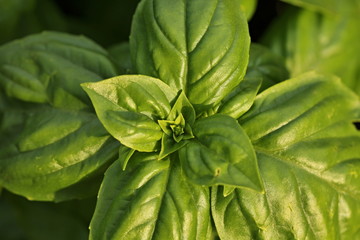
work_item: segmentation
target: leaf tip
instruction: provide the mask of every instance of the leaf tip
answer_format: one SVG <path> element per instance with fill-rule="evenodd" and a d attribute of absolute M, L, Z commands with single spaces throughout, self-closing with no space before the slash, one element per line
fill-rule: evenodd
<path fill-rule="evenodd" d="M 84 90 L 92 88 L 90 87 L 92 83 L 88 82 L 84 82 L 86 83 L 81 83 L 80 85 Z"/>

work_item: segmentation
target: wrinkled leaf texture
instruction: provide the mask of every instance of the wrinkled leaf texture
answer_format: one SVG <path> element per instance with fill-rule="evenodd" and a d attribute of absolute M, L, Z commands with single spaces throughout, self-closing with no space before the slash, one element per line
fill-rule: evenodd
<path fill-rule="evenodd" d="M 122 171 L 121 163 L 117 161 L 106 171 L 104 180 L 100 189 L 96 209 L 90 225 L 90 239 L 140 239 L 144 240 L 163 239 L 185 239 L 189 240 L 210 239 L 212 232 L 210 213 L 209 188 L 191 184 L 182 174 L 180 164 L 175 154 L 160 161 L 157 158 L 157 154 L 136 152 L 129 162 L 126 171 Z"/>
<path fill-rule="evenodd" d="M 123 75 L 95 83 L 88 83 L 82 84 L 83 88 L 89 95 L 92 101 L 98 116 L 100 120 L 107 130 L 111 134 L 123 144 L 128 147 L 140 151 L 147 152 L 151 152 L 159 149 L 159 142 L 163 133 L 156 120 L 167 119 L 171 109 L 171 102 L 176 98 L 176 92 L 160 80 L 151 77 L 140 75 Z"/>
<path fill-rule="evenodd" d="M 212 211 L 219 236 L 224 239 L 356 239 L 360 237 L 360 166 L 360 132 L 353 126 L 352 121 L 358 118 L 360 105 L 358 97 L 341 84 L 339 79 L 313 73 L 309 73 L 273 86 L 258 95 L 253 106 L 239 121 L 249 136 L 254 146 L 257 156 L 261 175 L 264 182 L 265 191 L 263 195 L 244 189 L 236 189 L 230 196 L 223 198 L 222 186 L 213 188 L 212 197 Z"/>
<path fill-rule="evenodd" d="M 59 201 L 68 199 L 85 197 L 96 192 L 99 186 L 104 171 L 117 154 L 118 144 L 104 129 L 91 108 L 89 100 L 79 85 L 82 82 L 97 81 L 117 74 L 105 51 L 93 42 L 83 37 L 51 32 L 45 32 L 12 42 L 0 47 L 0 84 L 6 93 L 1 126 L 0 167 L 0 184 L 9 190 L 33 200 L 44 200 Z"/>
<path fill-rule="evenodd" d="M 250 41 L 246 18 L 241 10 L 240 1 L 236 0 L 203 0 L 195 1 L 187 0 L 183 1 L 173 0 L 146 0 L 141 2 L 134 16 L 130 39 L 131 53 L 135 69 L 138 73 L 155 77 L 160 79 L 176 90 L 183 90 L 190 101 L 198 112 L 220 102 L 233 88 L 239 84 L 245 74 L 248 58 Z"/>
<path fill-rule="evenodd" d="M 195 136 L 194 140 L 190 140 L 188 144 L 179 150 L 179 155 L 185 175 L 193 182 L 199 185 L 205 185 L 210 186 L 219 184 L 234 187 L 242 187 L 256 190 L 261 192 L 263 188 L 258 169 L 257 162 L 254 150 L 248 137 L 236 120 L 226 115 L 217 114 L 209 117 L 200 119 L 196 121 L 193 130 Z"/>

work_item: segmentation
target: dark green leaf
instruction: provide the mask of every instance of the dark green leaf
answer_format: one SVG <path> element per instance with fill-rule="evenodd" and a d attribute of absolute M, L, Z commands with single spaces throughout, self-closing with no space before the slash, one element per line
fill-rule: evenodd
<path fill-rule="evenodd" d="M 248 78 L 259 78 L 263 80 L 261 85 L 260 92 L 276 84 L 289 78 L 289 73 L 285 65 L 285 59 L 282 57 L 274 53 L 269 49 L 264 46 L 260 45 L 261 44 L 252 43 L 250 49 L 250 57 L 247 72 L 245 77 L 245 81 Z"/>
<path fill-rule="evenodd" d="M 0 44 L 22 37 L 45 30 L 66 31 L 66 26 L 65 21 L 61 13 L 57 7 L 54 1 L 50 0 L 14 0 L 10 1 L 6 0 L 0 0 L 0 28 L 2 31 L 0 37 Z"/>
<path fill-rule="evenodd" d="M 126 146 L 121 145 L 119 149 L 119 156 L 118 160 L 122 166 L 122 170 L 125 170 L 128 162 L 133 154 L 134 154 L 135 150 L 130 148 L 124 147 Z"/>
<path fill-rule="evenodd" d="M 20 19 L 19 19 L 21 15 L 25 15 L 23 13 L 28 11 L 32 9 L 34 6 L 36 1 L 34 0 L 28 0 L 30 1 L 22 0 L 17 0 L 11 1 L 1 0 L 0 3 L 0 17 L 1 15 L 0 24 L 0 29 L 2 29 L 2 33 L 0 39 L 0 44 L 1 44 L 10 40 L 16 36 L 16 32 L 17 28 L 16 28 Z"/>
<path fill-rule="evenodd" d="M 114 60 L 114 63 L 117 65 L 120 72 L 125 72 L 126 74 L 133 73 L 134 73 L 132 64 L 131 62 L 130 47 L 128 42 L 124 42 L 117 44 L 107 49 L 110 55 Z"/>
<path fill-rule="evenodd" d="M 179 154 L 184 172 L 189 179 L 196 184 L 205 185 L 211 185 L 220 184 L 254 189 L 258 191 L 262 191 L 262 185 L 258 170 L 257 162 L 254 150 L 248 137 L 238 123 L 231 117 L 224 115 L 217 114 L 209 117 L 198 120 L 195 124 L 193 129 L 196 140 L 190 140 L 186 146 L 180 149 Z"/>
<path fill-rule="evenodd" d="M 116 156 L 118 145 L 105 130 L 94 114 L 89 113 L 55 109 L 46 106 L 33 109 L 21 114 L 9 111 L 4 116 L 4 124 L 7 129 L 1 137 L 0 158 L 0 184 L 11 191 L 33 200 L 59 201 L 68 199 L 84 197 L 90 194 L 96 193 L 103 171 Z M 81 189 L 80 185 L 87 185 L 86 188 Z"/>
<path fill-rule="evenodd" d="M 141 151 L 149 152 L 158 150 L 159 141 L 162 136 L 162 132 L 156 120 L 167 118 L 171 109 L 170 102 L 176 97 L 176 93 L 171 88 L 161 81 L 157 79 L 140 75 L 123 75 L 95 83 L 90 83 L 82 84 L 83 88 L 89 95 L 93 103 L 98 116 L 100 120 L 108 131 L 111 134 L 123 144 L 128 147 Z"/>
<path fill-rule="evenodd" d="M 220 238 L 230 239 L 356 239 L 359 235 L 360 207 L 360 132 L 353 126 L 352 121 L 357 118 L 360 107 L 359 99 L 341 83 L 339 79 L 313 73 L 309 73 L 279 84 L 264 91 L 257 97 L 253 106 L 239 121 L 252 140 L 258 159 L 260 172 L 264 182 L 265 194 L 261 194 L 243 189 L 237 189 L 227 197 L 223 197 L 223 189 L 214 187 L 212 196 L 213 206 L 212 212 Z"/>
<path fill-rule="evenodd" d="M 25 199 L 5 192 L 0 199 L 0 238 L 3 240 L 16 240 L 27 239 L 46 240 L 50 239 L 57 240 L 62 240 L 66 239 L 71 240 L 86 240 L 88 237 L 88 225 L 90 221 L 92 211 L 94 210 L 95 202 L 93 198 L 80 201 L 69 201 L 62 203 L 38 202 L 32 201 L 28 201 Z"/>
<path fill-rule="evenodd" d="M 161 142 L 161 150 L 158 157 L 160 159 L 162 159 L 173 153 L 177 151 L 188 143 L 188 141 L 184 140 L 177 142 L 174 140 L 173 136 L 168 136 L 167 134 L 163 133 L 163 136 Z"/>
<path fill-rule="evenodd" d="M 112 63 L 108 58 L 106 51 L 87 38 L 60 33 L 46 32 L 45 33 L 33 35 L 20 40 L 14 41 L 0 47 L 0 83 L 7 95 L 24 101 L 40 103 L 49 103 L 55 107 L 70 109 L 80 109 L 87 108 L 90 103 L 85 92 L 79 87 L 79 83 L 97 81 L 113 76 L 117 74 Z"/>
<path fill-rule="evenodd" d="M 13 192 L 34 200 L 58 201 L 86 197 L 97 192 L 104 170 L 116 157 L 118 144 L 106 131 L 91 110 L 90 101 L 79 84 L 86 81 L 96 81 L 116 74 L 113 65 L 102 48 L 86 38 L 51 32 L 48 32 L 27 37 L 7 44 L 0 47 L 0 84 L 4 87 L 1 92 L 2 98 L 0 118 L 0 185 Z"/>
<path fill-rule="evenodd" d="M 246 77 L 229 95 L 225 97 L 221 103 L 217 112 L 223 114 L 230 116 L 235 119 L 237 119 L 242 115 L 249 110 L 253 103 L 257 93 L 262 83 L 261 78 L 248 78 Z"/>
<path fill-rule="evenodd" d="M 129 163 L 126 171 L 122 172 L 120 163 L 117 160 L 107 171 L 100 191 L 95 213 L 90 226 L 90 239 L 124 239 L 131 240 L 140 239 L 144 240 L 151 239 L 182 239 L 193 240 L 202 239 L 207 240 L 211 234 L 211 230 L 209 198 L 209 188 L 193 185 L 186 180 L 182 175 L 180 166 L 177 158 L 167 159 L 159 161 L 156 154 L 142 153 L 135 153 Z"/>
<path fill-rule="evenodd" d="M 172 89 L 183 90 L 190 101 L 198 110 L 204 107 L 218 103 L 243 79 L 248 61 L 249 46 L 250 42 L 246 18 L 242 12 L 239 0 L 201 0 L 195 1 L 187 0 L 183 1 L 175 0 L 146 0 L 141 2 L 134 16 L 130 40 L 131 52 L 134 65 L 138 73 L 156 77 L 167 83 Z"/>

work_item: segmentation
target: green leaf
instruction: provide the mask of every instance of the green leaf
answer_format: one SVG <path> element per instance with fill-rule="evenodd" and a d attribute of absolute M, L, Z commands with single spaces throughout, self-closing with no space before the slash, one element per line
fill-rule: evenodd
<path fill-rule="evenodd" d="M 130 148 L 124 147 L 126 146 L 121 145 L 119 149 L 119 156 L 118 160 L 122 166 L 122 170 L 125 170 L 128 162 L 133 154 L 134 154 L 135 150 Z"/>
<path fill-rule="evenodd" d="M 131 64 L 130 46 L 128 42 L 124 42 L 114 45 L 107 49 L 110 55 L 114 60 L 114 62 L 118 67 L 119 71 L 127 74 L 135 72 L 131 69 L 133 69 L 132 62 Z"/>
<path fill-rule="evenodd" d="M 134 66 L 138 73 L 156 77 L 160 79 L 176 90 L 183 90 L 190 101 L 198 111 L 205 107 L 219 103 L 232 89 L 239 84 L 245 74 L 248 58 L 250 40 L 248 30 L 246 18 L 240 10 L 240 0 L 204 0 L 194 1 L 188 0 L 184 1 L 176 0 L 146 0 L 141 2 L 134 16 L 130 40 L 131 52 Z"/>
<path fill-rule="evenodd" d="M 178 142 L 172 137 L 174 136 L 170 136 L 165 133 L 163 133 L 163 136 L 161 140 L 161 150 L 158 157 L 159 159 L 160 160 L 177 151 L 181 148 L 185 146 L 188 142 L 187 140 L 183 140 Z"/>
<path fill-rule="evenodd" d="M 111 77 L 117 74 L 113 65 L 107 56 L 107 52 L 90 40 L 84 37 L 68 35 L 63 33 L 46 32 L 40 34 L 32 35 L 22 39 L 8 43 L 0 47 L 0 86 L 2 86 L 7 96 L 16 98 L 23 101 L 39 103 L 48 103 L 55 107 L 70 109 L 82 109 L 87 108 L 91 105 L 85 93 L 79 86 L 80 83 L 85 82 L 97 81 Z"/>
<path fill-rule="evenodd" d="M 2 95 L 0 138 L 0 185 L 9 190 L 33 200 L 52 201 L 61 201 L 70 199 L 87 197 L 96 193 L 100 184 L 105 169 L 116 158 L 118 143 L 106 131 L 93 113 L 88 97 L 79 84 L 85 81 L 96 81 L 116 74 L 112 62 L 108 59 L 106 51 L 87 38 L 52 32 L 47 32 L 30 36 L 7 44 L 0 47 L 0 83 L 3 87 L 0 94 Z"/>
<path fill-rule="evenodd" d="M 359 99 L 341 83 L 339 79 L 311 73 L 286 81 L 268 89 L 258 95 L 252 108 L 239 121 L 249 136 L 254 146 L 258 160 L 260 172 L 264 182 L 265 194 L 261 194 L 243 189 L 237 189 L 227 197 L 223 197 L 223 191 L 221 187 L 213 188 L 212 203 L 212 211 L 214 219 L 220 238 L 237 239 L 351 239 L 359 237 L 360 206 L 360 132 L 353 127 L 352 120 L 357 119 L 360 106 Z"/>
<path fill-rule="evenodd" d="M 224 115 L 217 114 L 209 117 L 198 120 L 195 124 L 193 129 L 196 139 L 192 140 L 184 147 L 180 149 L 179 154 L 185 175 L 193 182 L 200 185 L 211 185 L 220 184 L 253 189 L 258 191 L 262 191 L 262 185 L 258 170 L 257 162 L 254 150 L 248 137 L 238 123 L 231 117 Z"/>
<path fill-rule="evenodd" d="M 224 98 L 219 107 L 217 111 L 219 113 L 227 115 L 235 119 L 237 119 L 242 115 L 249 110 L 253 103 L 257 93 L 259 90 L 262 82 L 260 78 L 245 78 L 229 95 Z"/>
<path fill-rule="evenodd" d="M 250 57 L 246 75 L 243 81 L 229 94 L 222 100 L 216 112 L 228 115 L 236 119 L 249 110 L 252 105 L 259 90 L 262 91 L 273 85 L 286 79 L 288 79 L 289 75 L 288 71 L 285 66 L 285 63 L 283 58 L 275 54 L 265 47 L 259 44 L 252 43 L 250 49 Z"/>
<path fill-rule="evenodd" d="M 90 225 L 90 239 L 140 239 L 144 240 L 151 239 L 208 239 L 211 234 L 211 228 L 209 198 L 209 189 L 204 187 L 194 185 L 188 182 L 183 176 L 177 158 L 167 159 L 157 161 L 157 154 L 141 153 L 136 152 L 132 157 L 125 172 L 121 171 L 121 164 L 117 161 L 108 169 L 101 187 L 95 212 Z"/>
<path fill-rule="evenodd" d="M 175 121 L 178 116 L 181 115 L 183 116 L 186 123 L 191 126 L 194 124 L 196 116 L 195 110 L 183 91 L 182 90 L 172 107 L 168 117 L 167 116 L 167 120 L 171 120 Z"/>
<path fill-rule="evenodd" d="M 176 93 L 168 86 L 160 80 L 146 76 L 138 75 L 124 75 L 99 82 L 82 84 L 82 86 L 89 95 L 92 101 L 98 116 L 100 120 L 110 134 L 120 141 L 124 145 L 135 150 L 149 152 L 158 150 L 159 141 L 162 136 L 162 132 L 157 122 L 160 119 L 166 119 L 169 114 L 171 109 L 170 102 L 176 97 Z"/>
<path fill-rule="evenodd" d="M 187 144 L 187 140 L 195 137 L 194 136 L 192 130 L 192 125 L 194 124 L 196 116 L 195 111 L 193 107 L 185 95 L 183 91 L 182 91 L 175 102 L 166 120 L 158 120 L 159 125 L 164 133 L 162 138 L 161 145 L 161 150 L 159 155 L 159 159 L 161 159 L 176 151 Z"/>
<path fill-rule="evenodd" d="M 255 12 L 257 5 L 257 0 L 243 0 L 239 3 L 241 4 L 241 8 L 244 12 L 245 13 L 248 20 L 249 21 L 251 19 Z"/>
<path fill-rule="evenodd" d="M 245 81 L 248 78 L 259 78 L 263 80 L 261 85 L 260 92 L 276 84 L 289 78 L 289 73 L 285 65 L 285 59 L 279 55 L 277 55 L 269 49 L 264 46 L 260 45 L 261 44 L 252 43 L 250 49 L 250 57 L 247 72 L 245 77 Z"/>
<path fill-rule="evenodd" d="M 59 201 L 76 198 L 82 198 L 96 193 L 104 170 L 114 159 L 117 153 L 118 144 L 105 130 L 94 114 L 90 113 L 56 109 L 44 106 L 38 106 L 25 112 L 8 111 L 4 116 L 3 124 L 6 129 L 0 139 L 0 185 L 13 192 L 24 196 L 32 200 Z"/>
<path fill-rule="evenodd" d="M 360 8 L 349 1 L 345 1 L 338 4 L 344 5 L 348 4 L 350 8 L 354 9 L 355 13 L 342 12 L 338 14 L 321 14 L 317 12 L 295 8 L 290 8 L 281 15 L 267 31 L 263 39 L 263 43 L 268 46 L 277 54 L 284 57 L 288 68 L 292 77 L 295 77 L 305 72 L 313 70 L 337 75 L 343 80 L 345 84 L 355 91 L 359 96 L 360 92 L 360 81 L 358 81 L 360 74 L 360 48 L 358 44 L 354 44 L 360 37 L 360 30 L 358 32 Z"/>

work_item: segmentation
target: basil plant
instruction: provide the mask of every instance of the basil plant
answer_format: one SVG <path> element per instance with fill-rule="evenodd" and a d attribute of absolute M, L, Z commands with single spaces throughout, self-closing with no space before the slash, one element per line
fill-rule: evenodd
<path fill-rule="evenodd" d="M 360 133 L 353 124 L 360 119 L 360 98 L 337 77 L 327 73 L 314 71 L 294 73 L 283 59 L 262 45 L 251 43 L 248 24 L 257 1 L 228 0 L 142 0 L 134 14 L 129 44 L 114 55 L 86 37 L 54 32 L 35 34 L 0 46 L 0 108 L 1 112 L 0 139 L 0 187 L 31 200 L 56 202 L 98 195 L 90 226 L 89 239 L 195 239 L 360 239 Z"/>

